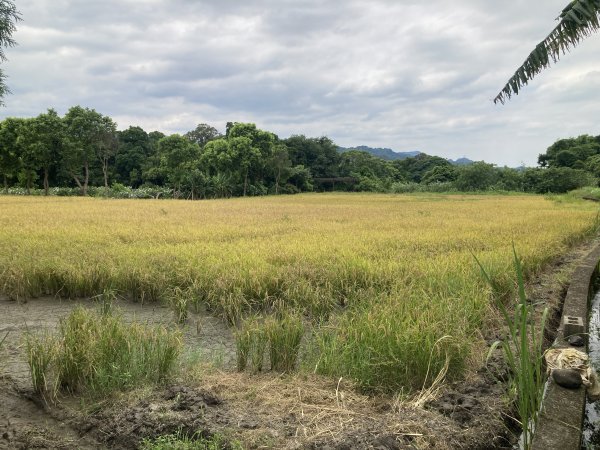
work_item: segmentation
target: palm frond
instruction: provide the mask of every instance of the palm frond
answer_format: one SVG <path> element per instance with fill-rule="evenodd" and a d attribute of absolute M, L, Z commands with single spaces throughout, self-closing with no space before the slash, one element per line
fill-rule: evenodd
<path fill-rule="evenodd" d="M 574 47 L 583 39 L 600 29 L 599 17 L 600 13 L 600 0 L 573 0 L 565 7 L 557 19 L 559 23 L 544 40 L 539 43 L 494 99 L 494 103 L 504 103 L 514 94 L 518 94 L 521 89 L 539 73 L 550 66 L 551 61 L 555 63 L 559 60 L 561 56 Z"/>

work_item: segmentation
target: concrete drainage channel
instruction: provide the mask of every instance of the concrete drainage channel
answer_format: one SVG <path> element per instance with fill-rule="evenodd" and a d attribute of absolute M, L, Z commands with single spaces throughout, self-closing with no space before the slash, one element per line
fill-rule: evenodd
<path fill-rule="evenodd" d="M 532 450 L 578 450 L 582 448 L 599 448 L 592 441 L 595 436 L 600 444 L 600 423 L 595 423 L 600 417 L 600 405 L 594 404 L 586 405 L 586 388 L 582 386 L 576 389 L 568 389 L 560 386 L 551 378 L 548 383 L 532 444 Z M 589 347 L 591 364 L 600 364 L 600 337 L 598 333 L 600 326 L 600 294 L 596 295 L 592 304 L 593 310 L 590 321 L 590 338 L 588 343 L 586 326 L 590 302 L 594 294 L 594 281 L 598 274 L 598 264 L 600 260 L 600 245 L 598 245 L 575 271 L 564 302 L 561 323 L 553 348 L 564 349 L 570 348 L 587 352 Z M 566 338 L 579 333 L 583 338 L 583 348 L 570 345 Z M 586 429 L 584 433 L 584 421 L 587 409 Z"/>
<path fill-rule="evenodd" d="M 590 360 L 599 374 L 600 372 L 600 293 L 598 290 L 593 299 L 588 330 L 589 335 L 588 350 Z M 600 401 L 592 403 L 588 402 L 586 406 L 585 417 L 583 432 L 583 448 L 600 448 Z"/>

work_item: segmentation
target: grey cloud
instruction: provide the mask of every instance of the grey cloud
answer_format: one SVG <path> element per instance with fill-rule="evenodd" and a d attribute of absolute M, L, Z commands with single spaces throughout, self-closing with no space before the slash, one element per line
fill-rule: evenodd
<path fill-rule="evenodd" d="M 549 0 L 541 4 L 518 0 L 497 4 L 480 0 L 395 1 L 391 0 L 328 2 L 317 0 L 169 0 L 76 1 L 72 0 L 20 0 L 19 5 L 25 20 L 15 36 L 20 45 L 7 51 L 10 61 L 4 65 L 13 93 L 1 115 L 37 115 L 51 105 L 61 112 L 78 103 L 118 118 L 120 128 L 138 124 L 168 132 L 184 132 L 205 121 L 222 129 L 227 120 L 249 120 L 284 137 L 290 134 L 328 135 L 341 145 L 389 146 L 400 151 L 417 149 L 450 157 L 462 157 L 514 165 L 524 161 L 532 165 L 553 139 L 579 132 L 600 134 L 595 121 L 599 107 L 591 101 L 600 81 L 594 55 L 600 47 L 600 37 L 593 37 L 564 61 L 532 82 L 522 94 L 501 108 L 490 101 L 535 44 L 546 35 L 566 0 Z"/>

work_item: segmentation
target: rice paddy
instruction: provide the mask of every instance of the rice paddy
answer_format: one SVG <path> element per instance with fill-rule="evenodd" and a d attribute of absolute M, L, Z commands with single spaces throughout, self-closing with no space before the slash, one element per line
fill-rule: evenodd
<path fill-rule="evenodd" d="M 272 317 L 302 317 L 306 326 L 297 325 L 293 333 L 280 339 L 271 332 L 270 341 L 287 343 L 303 355 L 298 362 L 294 355 L 279 356 L 282 370 L 289 371 L 292 363 L 327 375 L 353 377 L 365 390 L 405 392 L 426 387 L 442 369 L 451 377 L 462 374 L 482 337 L 481 331 L 494 317 L 492 295 L 509 299 L 515 288 L 512 253 L 513 241 L 527 277 L 539 272 L 546 264 L 597 229 L 597 205 L 580 201 L 536 196 L 382 195 L 323 194 L 190 202 L 163 200 L 112 200 L 81 198 L 52 198 L 0 197 L 0 293 L 16 300 L 51 295 L 66 297 L 89 297 L 112 291 L 136 301 L 161 301 L 174 305 L 178 321 L 186 321 L 185 307 L 203 306 L 244 331 L 244 317 L 269 316 L 264 322 L 274 330 Z M 474 256 L 483 264 L 493 280 L 494 290 L 483 280 Z M 243 361 L 256 371 L 262 362 L 243 357 Z M 298 330 L 304 330 L 308 338 L 299 346 Z"/>

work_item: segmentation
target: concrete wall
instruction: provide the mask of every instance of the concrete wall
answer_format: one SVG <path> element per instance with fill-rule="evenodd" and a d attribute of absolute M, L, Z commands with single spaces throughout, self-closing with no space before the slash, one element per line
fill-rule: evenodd
<path fill-rule="evenodd" d="M 586 390 L 583 386 L 578 389 L 567 389 L 559 386 L 550 378 L 547 388 L 532 445 L 532 450 L 580 450 L 586 398 Z M 587 256 L 583 262 L 575 271 L 564 302 L 561 323 L 554 347 L 563 348 L 571 347 L 565 339 L 563 325 L 565 316 L 582 317 L 585 329 L 583 333 L 587 333 L 588 309 L 592 293 L 592 281 L 597 271 L 598 263 L 600 259 L 600 244 Z M 576 349 L 587 352 L 587 334 L 584 334 L 585 347 Z"/>

